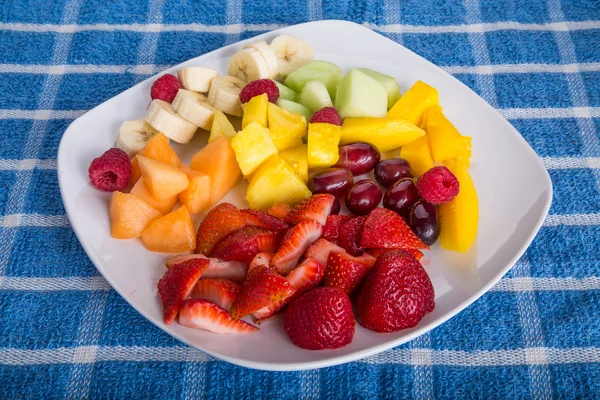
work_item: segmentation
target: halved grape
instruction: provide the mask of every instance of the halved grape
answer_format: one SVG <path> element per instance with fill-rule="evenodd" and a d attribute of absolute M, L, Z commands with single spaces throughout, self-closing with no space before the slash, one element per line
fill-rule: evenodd
<path fill-rule="evenodd" d="M 339 160 L 336 165 L 336 167 L 340 167 L 348 169 L 353 175 L 360 175 L 370 171 L 376 166 L 380 159 L 380 153 L 376 148 L 367 143 L 358 142 L 339 146 Z"/>
<path fill-rule="evenodd" d="M 323 193 L 332 195 L 335 197 L 342 197 L 346 195 L 354 183 L 353 176 L 347 169 L 341 168 L 327 168 L 316 173 L 308 180 L 308 186 L 313 194 Z"/>
<path fill-rule="evenodd" d="M 390 159 L 382 161 L 375 167 L 375 177 L 378 183 L 384 187 L 388 187 L 395 183 L 398 180 L 402 178 L 412 178 L 413 176 L 409 162 L 400 158 Z"/>
<path fill-rule="evenodd" d="M 417 188 L 413 179 L 409 178 L 402 178 L 392 185 L 385 194 L 383 201 L 383 206 L 397 213 L 401 216 L 408 222 L 409 215 L 411 207 L 419 200 Z"/>
<path fill-rule="evenodd" d="M 350 190 L 346 196 L 346 205 L 350 212 L 356 215 L 365 215 L 370 213 L 373 209 L 377 207 L 382 197 L 382 192 L 378 184 L 371 180 L 365 179 L 357 182 Z"/>
<path fill-rule="evenodd" d="M 432 245 L 438 238 L 440 230 L 436 215 L 436 207 L 433 205 L 422 200 L 420 200 L 413 205 L 410 212 L 409 220 L 409 224 L 414 233 L 427 245 Z"/>

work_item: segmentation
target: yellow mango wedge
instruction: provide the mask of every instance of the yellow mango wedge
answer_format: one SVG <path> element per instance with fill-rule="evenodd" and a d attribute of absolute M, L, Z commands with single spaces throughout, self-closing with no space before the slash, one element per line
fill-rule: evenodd
<path fill-rule="evenodd" d="M 243 129 L 235 136 L 231 140 L 231 145 L 235 153 L 240 169 L 245 176 L 249 176 L 266 160 L 277 153 L 277 149 L 271 139 L 268 129 L 253 121 Z"/>
<path fill-rule="evenodd" d="M 341 133 L 341 145 L 356 142 L 366 142 L 371 144 L 377 148 L 381 153 L 403 146 L 421 137 L 426 133 L 422 129 L 410 122 L 402 119 L 376 118 L 369 117 L 365 118 L 346 118 L 342 124 Z"/>
<path fill-rule="evenodd" d="M 242 123 L 242 128 L 244 128 L 252 122 L 257 122 L 262 126 L 266 128 L 268 127 L 268 122 L 267 118 L 268 106 L 269 103 L 267 94 L 261 94 L 250 99 L 247 103 L 242 105 L 243 112 Z"/>
<path fill-rule="evenodd" d="M 271 138 L 278 151 L 302 145 L 302 137 L 306 135 L 307 131 L 307 127 L 306 116 L 288 111 L 272 103 L 268 103 L 268 118 L 269 130 Z"/>
<path fill-rule="evenodd" d="M 284 150 L 279 153 L 281 159 L 289 164 L 299 178 L 306 182 L 308 181 L 308 168 L 307 147 L 305 144 L 300 146 Z"/>
<path fill-rule="evenodd" d="M 423 114 L 430 106 L 439 104 L 439 97 L 437 89 L 434 88 L 419 80 L 401 97 L 387 113 L 387 118 L 391 118 L 404 119 L 420 127 L 421 125 Z"/>
<path fill-rule="evenodd" d="M 470 162 L 471 152 L 471 137 L 461 135 L 451 122 L 445 116 L 440 106 L 432 106 L 426 112 L 424 116 L 423 124 L 429 138 L 432 155 L 435 162 L 440 163 L 451 158 L 455 158 L 463 160 L 468 168 Z"/>
<path fill-rule="evenodd" d="M 231 123 L 226 115 L 220 110 L 216 109 L 208 141 L 210 143 L 219 137 L 223 137 L 230 138 L 236 135 L 235 129 Z"/>
<path fill-rule="evenodd" d="M 442 247 L 445 249 L 463 253 L 467 252 L 473 244 L 477 235 L 479 218 L 478 199 L 477 193 L 470 175 L 467 170 L 467 166 L 465 162 L 461 160 L 451 159 L 444 163 L 457 178 L 459 182 L 459 194 L 450 202 L 439 206 L 440 242 Z"/>
<path fill-rule="evenodd" d="M 416 140 L 401 147 L 399 154 L 399 158 L 403 158 L 409 162 L 414 176 L 419 177 L 425 173 L 425 172 L 434 167 L 434 163 L 429 142 L 429 137 L 425 135 Z"/>
<path fill-rule="evenodd" d="M 338 146 L 343 133 L 339 126 L 327 123 L 311 123 L 308 127 L 308 137 L 307 150 L 308 164 L 310 168 L 322 168 L 334 165 L 339 159 L 339 150 Z"/>

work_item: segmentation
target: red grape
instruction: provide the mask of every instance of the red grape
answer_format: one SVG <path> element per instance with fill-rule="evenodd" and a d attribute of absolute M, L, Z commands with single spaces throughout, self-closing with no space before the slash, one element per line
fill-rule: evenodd
<path fill-rule="evenodd" d="M 399 158 L 397 159 L 390 159 L 382 161 L 375 167 L 375 177 L 378 183 L 384 187 L 388 187 L 395 183 L 398 180 L 402 178 L 411 178 L 413 177 L 409 162 L 403 159 Z"/>
<path fill-rule="evenodd" d="M 420 200 L 413 205 L 410 212 L 409 224 L 414 233 L 427 245 L 432 245 L 437 239 L 440 232 L 440 228 L 436 216 L 436 210 L 435 206 L 424 201 Z"/>
<path fill-rule="evenodd" d="M 340 213 L 341 207 L 340 201 L 336 198 L 335 197 L 330 211 L 330 215 L 336 215 Z"/>
<path fill-rule="evenodd" d="M 349 170 L 342 168 L 329 168 L 318 172 L 311 177 L 308 182 L 308 186 L 313 194 L 317 194 L 321 193 L 330 194 L 336 197 L 342 197 L 346 195 L 354 183 L 353 176 Z"/>
<path fill-rule="evenodd" d="M 414 203 L 416 203 L 419 199 L 417 188 L 413 179 L 409 178 L 402 178 L 392 185 L 385 194 L 383 201 L 383 206 L 397 213 L 407 221 L 409 216 L 410 210 Z"/>
<path fill-rule="evenodd" d="M 359 143 L 354 143 L 343 145 L 339 147 L 339 155 L 340 157 L 338 163 L 334 166 L 348 169 L 354 176 L 363 174 L 372 170 L 376 166 L 380 159 L 380 153 L 376 148 L 367 143 L 357 142 Z"/>
<path fill-rule="evenodd" d="M 365 215 L 371 212 L 375 208 L 377 207 L 382 197 L 382 192 L 378 184 L 371 180 L 365 179 L 357 182 L 350 190 L 346 196 L 346 205 L 349 211 L 356 215 Z"/>

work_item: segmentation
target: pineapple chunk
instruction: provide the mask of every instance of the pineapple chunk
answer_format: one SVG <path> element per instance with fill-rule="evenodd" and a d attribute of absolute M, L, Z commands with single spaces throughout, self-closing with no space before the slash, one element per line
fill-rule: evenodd
<path fill-rule="evenodd" d="M 293 205 L 312 195 L 310 191 L 305 184 L 294 172 L 291 166 L 285 162 L 278 156 L 273 156 L 259 167 L 250 180 L 246 194 L 246 198 L 251 208 L 266 210 L 274 204 L 281 202 Z"/>
<path fill-rule="evenodd" d="M 289 148 L 300 146 L 302 145 L 302 137 L 306 135 L 307 128 L 306 117 L 303 115 L 288 111 L 272 103 L 268 103 L 268 120 L 271 138 L 276 147 L 280 151 Z"/>
<path fill-rule="evenodd" d="M 332 166 L 339 160 L 339 151 L 338 146 L 343 132 L 339 126 L 327 123 L 311 123 L 308 127 L 308 141 L 307 152 L 308 164 L 310 168 L 320 168 Z"/>
<path fill-rule="evenodd" d="M 231 145 L 234 151 L 239 165 L 242 172 L 245 176 L 249 176 L 266 160 L 277 153 L 277 149 L 270 138 L 269 129 L 265 128 L 256 122 L 252 122 L 231 139 Z"/>
<path fill-rule="evenodd" d="M 244 128 L 252 122 L 258 122 L 262 126 L 266 128 L 268 127 L 267 120 L 267 106 L 269 103 L 267 93 L 257 96 L 253 97 L 247 103 L 242 105 L 243 113 L 242 124 L 242 128 Z"/>
<path fill-rule="evenodd" d="M 420 127 L 424 113 L 430 106 L 439 104 L 439 100 L 438 91 L 432 87 L 419 80 L 403 95 L 387 113 L 387 118 L 396 119 L 403 119 L 408 121 Z"/>
<path fill-rule="evenodd" d="M 279 153 L 279 155 L 283 161 L 287 162 L 293 169 L 297 176 L 307 183 L 308 177 L 308 169 L 307 148 L 306 144 L 300 146 L 284 150 Z"/>
<path fill-rule="evenodd" d="M 221 110 L 216 109 L 210 134 L 208 141 L 208 144 L 219 137 L 223 137 L 230 138 L 236 135 L 235 129 L 225 114 Z"/>

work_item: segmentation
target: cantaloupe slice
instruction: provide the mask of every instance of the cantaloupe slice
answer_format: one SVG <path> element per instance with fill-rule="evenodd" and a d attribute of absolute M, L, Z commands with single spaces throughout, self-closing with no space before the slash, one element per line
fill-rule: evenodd
<path fill-rule="evenodd" d="M 143 156 L 135 156 L 138 160 L 142 175 L 145 179 L 145 183 L 153 197 L 159 200 L 164 200 L 176 196 L 188 187 L 189 182 L 186 174 L 177 168 Z"/>
<path fill-rule="evenodd" d="M 182 204 L 186 206 L 193 215 L 204 211 L 211 205 L 210 200 L 211 180 L 210 176 L 204 173 L 194 170 L 189 167 L 182 165 L 181 169 L 187 176 L 189 180 L 188 188 L 179 194 L 179 198 Z"/>
<path fill-rule="evenodd" d="M 141 237 L 144 230 L 155 220 L 163 216 L 160 212 L 144 201 L 134 195 L 115 191 L 112 195 L 110 202 L 109 211 L 111 226 L 111 236 L 116 239 L 127 239 Z"/>
<path fill-rule="evenodd" d="M 133 187 L 130 192 L 132 194 L 143 200 L 162 213 L 163 215 L 171 212 L 174 206 L 178 199 L 177 195 L 161 200 L 155 198 L 150 191 L 146 185 L 145 179 L 141 176 L 140 178 Z"/>
<path fill-rule="evenodd" d="M 215 204 L 229 192 L 239 181 L 242 174 L 240 169 L 233 149 L 228 138 L 222 137 L 218 137 L 207 145 L 197 153 L 193 157 L 190 165 L 192 169 L 209 175 L 211 179 L 211 187 L 210 204 Z"/>
<path fill-rule="evenodd" d="M 175 253 L 188 251 L 195 249 L 196 239 L 196 231 L 189 211 L 185 205 L 168 214 L 153 221 L 142 233 L 142 241 L 148 250 L 158 252 L 168 252 Z"/>
<path fill-rule="evenodd" d="M 169 145 L 169 140 L 163 133 L 159 133 L 153 137 L 136 155 L 144 156 L 174 167 L 179 167 L 181 163 L 179 158 L 173 149 Z M 132 157 L 132 182 L 135 184 L 141 175 L 141 171 L 139 167 L 139 163 L 136 157 Z"/>

